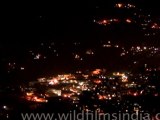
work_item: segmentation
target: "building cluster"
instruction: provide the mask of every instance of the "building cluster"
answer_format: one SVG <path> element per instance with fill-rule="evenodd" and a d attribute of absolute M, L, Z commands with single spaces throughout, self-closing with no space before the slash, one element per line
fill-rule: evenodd
<path fill-rule="evenodd" d="M 120 72 L 115 72 L 107 74 L 104 69 L 96 69 L 92 71 L 86 73 L 81 71 L 77 71 L 71 74 L 66 74 L 56 75 L 52 77 L 48 78 L 40 78 L 36 81 L 31 81 L 28 86 L 27 86 L 22 90 L 24 94 L 22 98 L 27 101 L 38 103 L 48 103 L 49 98 L 59 98 L 59 101 L 64 101 L 68 99 L 71 101 L 71 104 L 75 105 L 75 109 L 79 110 L 90 111 L 96 110 L 96 111 L 101 113 L 106 112 L 105 107 L 101 104 L 110 104 L 117 107 L 116 109 L 122 112 L 138 112 L 136 113 L 145 111 L 142 104 L 136 102 L 130 101 L 125 100 L 125 98 L 130 97 L 134 99 L 138 99 L 139 97 L 143 97 L 149 95 L 153 97 L 160 97 L 160 92 L 157 85 L 159 84 L 158 80 L 160 76 L 155 78 L 154 74 L 158 74 L 158 68 L 157 71 L 152 70 L 146 66 L 146 71 L 143 73 Z M 90 103 L 86 102 L 90 99 Z M 148 69 L 151 70 L 152 71 L 148 71 Z M 153 76 L 152 74 L 153 71 Z"/>
<path fill-rule="evenodd" d="M 113 8 L 116 12 L 117 14 L 112 17 L 110 15 L 110 18 L 106 18 L 104 14 L 104 16 L 95 16 L 93 22 L 99 25 L 105 26 L 106 28 L 110 30 L 111 29 L 109 29 L 111 25 L 115 27 L 113 28 L 117 28 L 114 26 L 118 25 L 122 25 L 127 24 L 133 26 L 133 25 L 138 27 L 136 29 L 141 31 L 141 35 L 142 34 L 147 37 L 152 36 L 158 35 L 158 33 L 160 29 L 160 24 L 158 18 L 154 18 L 150 13 L 138 7 L 135 7 L 137 6 L 130 3 L 126 4 L 127 3 L 116 3 L 114 7 Z M 124 15 L 120 13 L 122 13 L 127 13 Z"/>

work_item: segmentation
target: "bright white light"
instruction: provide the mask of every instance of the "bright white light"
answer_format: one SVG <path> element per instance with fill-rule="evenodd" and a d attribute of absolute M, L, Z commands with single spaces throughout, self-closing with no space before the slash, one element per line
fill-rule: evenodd
<path fill-rule="evenodd" d="M 38 54 L 33 58 L 36 59 L 40 59 L 41 55 L 42 54 Z"/>
<path fill-rule="evenodd" d="M 58 80 L 56 79 L 54 79 L 50 81 L 49 84 L 49 85 L 53 85 L 58 84 Z"/>
<path fill-rule="evenodd" d="M 3 106 L 4 109 L 8 108 L 6 107 L 8 106 Z"/>
<path fill-rule="evenodd" d="M 24 70 L 24 67 L 19 68 L 22 70 Z"/>

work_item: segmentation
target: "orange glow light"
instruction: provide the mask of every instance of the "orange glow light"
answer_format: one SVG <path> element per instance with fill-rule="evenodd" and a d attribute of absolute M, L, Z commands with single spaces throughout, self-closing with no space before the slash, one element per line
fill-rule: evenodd
<path fill-rule="evenodd" d="M 128 23 L 129 23 L 133 22 L 129 19 L 126 19 L 127 24 Z"/>
<path fill-rule="evenodd" d="M 138 93 L 134 93 L 133 96 L 138 96 Z"/>
<path fill-rule="evenodd" d="M 106 24 L 107 22 L 107 20 L 103 20 L 103 24 Z"/>
<path fill-rule="evenodd" d="M 100 74 L 101 70 L 99 69 L 97 69 L 93 71 L 93 74 L 96 75 Z"/>
<path fill-rule="evenodd" d="M 123 6 L 124 5 L 120 3 L 116 5 L 118 8 L 122 8 Z"/>
<path fill-rule="evenodd" d="M 94 83 L 99 84 L 101 83 L 101 80 L 94 80 Z"/>

